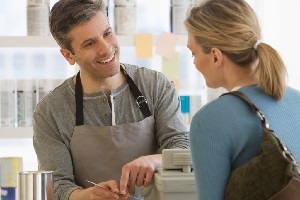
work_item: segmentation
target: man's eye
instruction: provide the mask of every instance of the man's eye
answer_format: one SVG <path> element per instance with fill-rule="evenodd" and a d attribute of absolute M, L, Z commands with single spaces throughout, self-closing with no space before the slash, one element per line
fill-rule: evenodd
<path fill-rule="evenodd" d="M 194 57 L 194 54 L 192 52 L 192 57 Z"/>
<path fill-rule="evenodd" d="M 93 45 L 95 43 L 92 41 L 88 42 L 85 44 L 85 48 L 86 47 Z"/>
<path fill-rule="evenodd" d="M 104 37 L 106 37 L 110 35 L 111 35 L 112 31 L 110 29 L 108 32 L 107 30 L 104 34 Z"/>

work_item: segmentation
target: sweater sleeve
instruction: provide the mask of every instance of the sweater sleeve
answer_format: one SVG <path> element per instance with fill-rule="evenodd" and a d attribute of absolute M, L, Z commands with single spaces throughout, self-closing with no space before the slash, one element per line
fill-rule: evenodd
<path fill-rule="evenodd" d="M 173 83 L 167 80 L 165 76 L 158 72 L 158 82 L 159 82 L 157 94 L 154 96 L 158 97 L 154 99 L 154 115 L 156 123 L 156 132 L 157 130 L 156 136 L 158 141 L 159 147 L 159 153 L 162 149 L 179 148 L 185 149 L 189 148 L 189 133 L 183 119 L 180 109 L 180 104 L 179 97 L 177 96 L 175 88 Z"/>
<path fill-rule="evenodd" d="M 205 121 L 201 115 L 197 115 L 192 120 L 190 133 L 191 149 L 193 163 L 193 167 L 195 172 L 195 176 L 197 191 L 198 200 L 224 200 L 224 194 L 227 183 L 228 177 L 230 173 L 230 167 L 229 152 L 226 148 L 222 141 L 213 135 L 212 132 L 213 131 L 210 127 L 206 125 Z"/>
<path fill-rule="evenodd" d="M 39 103 L 34 113 L 33 128 L 34 133 L 33 138 L 33 143 L 37 156 L 39 163 L 39 170 L 48 170 L 54 172 L 54 193 L 55 199 L 68 199 L 71 192 L 76 189 L 81 188 L 74 183 L 73 169 L 72 162 L 70 152 L 65 143 L 59 135 L 60 134 L 58 128 L 53 118 L 51 110 L 49 105 L 49 101 L 44 100 Z"/>

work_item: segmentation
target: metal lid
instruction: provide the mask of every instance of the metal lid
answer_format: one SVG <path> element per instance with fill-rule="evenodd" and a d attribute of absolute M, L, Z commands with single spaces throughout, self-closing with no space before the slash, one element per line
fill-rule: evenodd
<path fill-rule="evenodd" d="M 118 6 L 131 6 L 136 5 L 137 1 L 138 0 L 115 0 L 115 5 Z"/>
<path fill-rule="evenodd" d="M 30 6 L 47 5 L 50 5 L 50 0 L 27 0 L 27 5 Z"/>
<path fill-rule="evenodd" d="M 194 4 L 194 0 L 172 0 L 172 5 L 193 5 Z"/>

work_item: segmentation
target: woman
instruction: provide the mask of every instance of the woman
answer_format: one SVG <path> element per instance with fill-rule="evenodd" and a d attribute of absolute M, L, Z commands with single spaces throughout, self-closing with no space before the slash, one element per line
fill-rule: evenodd
<path fill-rule="evenodd" d="M 188 32 L 188 47 L 193 54 L 195 66 L 203 75 L 209 88 L 225 87 L 228 91 L 238 90 L 245 94 L 263 112 L 271 127 L 282 141 L 287 144 L 299 164 L 300 160 L 300 92 L 292 88 L 286 86 L 287 73 L 283 61 L 275 50 L 267 44 L 261 41 L 261 30 L 256 15 L 250 6 L 243 0 L 208 0 L 193 8 L 185 21 L 185 25 Z M 231 171 L 247 162 L 261 150 L 261 128 L 260 121 L 255 113 L 249 109 L 248 105 L 240 99 L 231 95 L 225 95 L 206 105 L 197 112 L 191 123 L 190 137 L 192 157 L 195 171 L 198 200 L 219 200 L 223 199 Z"/>

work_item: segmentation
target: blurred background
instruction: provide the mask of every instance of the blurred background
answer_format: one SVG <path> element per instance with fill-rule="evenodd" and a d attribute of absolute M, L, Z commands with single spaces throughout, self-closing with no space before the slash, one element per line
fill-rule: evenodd
<path fill-rule="evenodd" d="M 0 105 L 1 114 L 0 135 L 0 157 L 14 156 L 23 158 L 24 170 L 37 170 L 37 161 L 32 144 L 32 112 L 36 104 L 46 93 L 50 91 L 65 79 L 75 74 L 78 69 L 73 66 L 69 66 L 61 55 L 58 48 L 50 35 L 28 36 L 28 0 L 10 0 L 1 2 L 0 12 L 0 90 L 2 95 Z M 128 16 L 130 12 L 136 14 L 131 18 L 126 18 L 125 29 L 131 26 L 135 27 L 134 33 L 125 34 L 115 27 L 120 23 L 115 17 L 122 14 L 113 0 L 108 0 L 108 18 L 118 37 L 121 47 L 121 62 L 135 64 L 141 67 L 146 67 L 164 72 L 164 66 L 165 58 L 161 55 L 156 53 L 156 42 L 162 33 L 173 33 L 180 39 L 175 48 L 178 57 L 174 62 L 178 65 L 177 74 L 173 81 L 178 84 L 178 90 L 182 103 L 182 112 L 188 126 L 192 116 L 200 107 L 218 96 L 223 90 L 213 90 L 207 89 L 202 76 L 194 67 L 191 54 L 186 46 L 186 36 L 184 30 L 179 28 L 176 30 L 176 20 L 180 20 L 182 10 L 186 11 L 187 5 L 180 5 L 176 7 L 168 0 L 134 0 L 134 7 L 126 7 Z M 300 43 L 300 31 L 298 20 L 300 16 L 300 1 L 290 0 L 247 0 L 258 15 L 261 23 L 264 42 L 274 47 L 279 52 L 287 66 L 289 77 L 288 85 L 300 89 L 298 56 Z M 148 58 L 141 58 L 136 56 L 136 47 L 133 40 L 135 34 L 151 34 L 153 38 L 153 55 Z M 56 1 L 49 0 L 49 9 Z M 47 22 L 38 21 L 43 24 L 47 28 Z M 193 3 L 199 3 L 199 0 Z"/>

